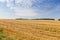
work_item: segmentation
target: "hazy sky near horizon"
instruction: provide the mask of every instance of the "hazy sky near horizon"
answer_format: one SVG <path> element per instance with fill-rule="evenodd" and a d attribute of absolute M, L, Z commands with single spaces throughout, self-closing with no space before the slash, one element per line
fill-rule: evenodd
<path fill-rule="evenodd" d="M 0 0 L 0 19 L 4 19 L 17 18 L 53 18 L 57 19 L 60 18 L 60 0 Z"/>

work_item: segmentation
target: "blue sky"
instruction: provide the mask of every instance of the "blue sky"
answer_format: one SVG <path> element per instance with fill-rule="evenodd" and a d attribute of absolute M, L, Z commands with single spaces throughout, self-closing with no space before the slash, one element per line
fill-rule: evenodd
<path fill-rule="evenodd" d="M 21 18 L 52 18 L 59 19 L 60 17 L 60 0 L 0 0 L 0 19 L 8 19 Z"/>

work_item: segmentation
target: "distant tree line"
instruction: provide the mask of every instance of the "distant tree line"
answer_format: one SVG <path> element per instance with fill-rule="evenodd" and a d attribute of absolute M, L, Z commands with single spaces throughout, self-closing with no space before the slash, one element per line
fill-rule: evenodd
<path fill-rule="evenodd" d="M 21 18 L 16 18 L 16 20 L 56 20 L 52 18 L 37 18 L 33 19 Z M 57 20 L 60 21 L 60 19 Z"/>
<path fill-rule="evenodd" d="M 46 18 L 42 18 L 38 19 L 31 19 L 34 20 L 54 20 L 56 19 Z"/>
<path fill-rule="evenodd" d="M 48 18 L 40 18 L 30 19 L 20 18 L 16 18 L 16 20 L 54 20 L 56 19 Z"/>
<path fill-rule="evenodd" d="M 23 18 L 16 18 L 16 20 L 27 20 L 29 19 Z"/>

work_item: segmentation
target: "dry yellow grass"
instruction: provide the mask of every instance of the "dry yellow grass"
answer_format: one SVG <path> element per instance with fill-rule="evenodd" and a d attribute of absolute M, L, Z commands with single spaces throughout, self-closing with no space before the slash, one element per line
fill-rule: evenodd
<path fill-rule="evenodd" d="M 11 37 L 15 40 L 60 40 L 60 21 L 46 20 L 0 20 L 0 27 L 3 27 L 4 28 L 4 32 L 6 35 Z"/>

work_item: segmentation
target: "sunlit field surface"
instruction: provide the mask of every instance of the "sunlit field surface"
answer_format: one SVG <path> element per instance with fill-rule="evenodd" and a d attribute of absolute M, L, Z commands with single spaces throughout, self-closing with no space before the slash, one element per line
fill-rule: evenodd
<path fill-rule="evenodd" d="M 0 20 L 0 27 L 3 28 L 3 31 L 6 36 L 11 37 L 10 39 L 8 37 L 8 40 L 56 40 L 60 40 L 60 21 L 48 20 Z"/>

